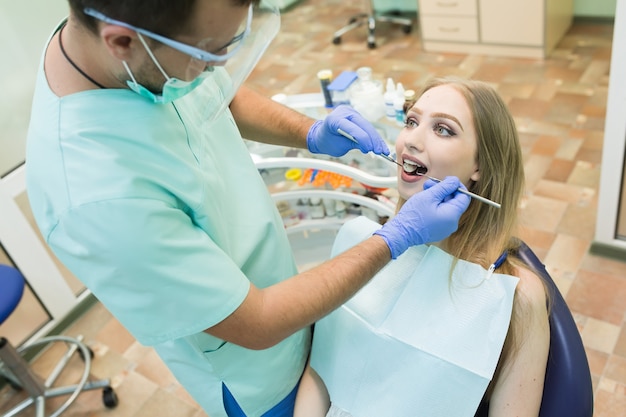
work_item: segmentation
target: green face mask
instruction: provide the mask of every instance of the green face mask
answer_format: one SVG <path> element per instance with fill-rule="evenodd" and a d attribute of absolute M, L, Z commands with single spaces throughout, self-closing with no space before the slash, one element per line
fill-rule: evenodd
<path fill-rule="evenodd" d="M 185 81 L 167 76 L 151 53 L 149 53 L 155 63 L 165 77 L 166 81 L 162 88 L 162 92 L 159 94 L 151 91 L 137 82 L 132 72 L 124 60 L 123 64 L 131 79 L 127 81 L 128 87 L 141 96 L 154 102 L 163 104 L 170 103 L 184 96 L 192 91 L 204 81 L 208 77 L 212 74 L 214 67 L 207 68 L 194 79 L 190 81 Z"/>

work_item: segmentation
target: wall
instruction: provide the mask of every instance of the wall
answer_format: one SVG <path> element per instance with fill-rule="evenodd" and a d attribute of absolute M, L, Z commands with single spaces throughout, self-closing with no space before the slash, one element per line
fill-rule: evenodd
<path fill-rule="evenodd" d="M 23 162 L 25 138 L 30 114 L 30 108 L 37 66 L 46 40 L 53 28 L 67 13 L 67 0 L 32 0 L 26 1 L 0 0 L 0 80 L 0 90 L 3 96 L 0 102 L 0 177 Z"/>
<path fill-rule="evenodd" d="M 574 0 L 574 15 L 582 17 L 614 17 L 616 8 L 616 0 Z"/>
<path fill-rule="evenodd" d="M 0 263 L 16 266 L 24 275 L 28 284 L 23 299 L 9 319 L 1 325 L 0 334 L 6 335 L 15 345 L 34 340 L 49 333 L 62 323 L 69 313 L 90 297 L 90 293 L 54 258 L 35 227 L 25 189 L 25 171 L 24 160 L 26 135 L 36 74 L 46 41 L 54 29 L 68 13 L 68 0 L 30 0 L 26 1 L 0 0 L 0 89 L 2 96 L 0 103 Z"/>
<path fill-rule="evenodd" d="M 417 4 L 419 0 L 373 0 L 374 9 L 377 11 L 389 11 L 393 10 L 404 11 L 416 11 L 418 7 Z"/>

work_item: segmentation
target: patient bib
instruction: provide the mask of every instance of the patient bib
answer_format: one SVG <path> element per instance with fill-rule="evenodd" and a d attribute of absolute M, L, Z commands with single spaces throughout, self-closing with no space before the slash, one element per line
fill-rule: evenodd
<path fill-rule="evenodd" d="M 514 293 L 519 278 L 495 273 L 486 279 L 488 272 L 479 265 L 459 260 L 450 279 L 450 271 L 454 258 L 436 247 L 423 245 L 411 248 L 389 264 L 366 286 L 345 304 L 315 325 L 311 364 L 326 384 L 333 405 L 355 417 L 410 417 L 473 416 L 494 373 L 510 322 Z M 365 218 L 358 218 L 345 224 L 339 232 L 333 248 L 333 256 L 351 247 L 371 235 L 380 225 Z"/>

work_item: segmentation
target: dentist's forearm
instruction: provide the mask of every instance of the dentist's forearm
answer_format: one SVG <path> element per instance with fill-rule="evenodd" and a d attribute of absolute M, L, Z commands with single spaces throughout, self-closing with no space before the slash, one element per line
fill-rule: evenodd
<path fill-rule="evenodd" d="M 390 261 L 391 257 L 388 246 L 380 236 L 373 236 L 367 240 L 335 257 L 319 266 L 272 286 L 262 289 L 251 286 L 248 295 L 240 307 L 222 322 L 206 331 L 212 335 L 251 349 L 264 349 L 272 346 L 300 329 L 312 324 L 344 303 L 369 281 L 376 273 Z"/>
<path fill-rule="evenodd" d="M 282 146 L 302 148 L 306 148 L 306 139 L 309 129 L 315 121 L 311 118 L 259 94 L 246 87 L 241 87 L 231 104 L 230 108 L 242 135 L 245 139 Z"/>

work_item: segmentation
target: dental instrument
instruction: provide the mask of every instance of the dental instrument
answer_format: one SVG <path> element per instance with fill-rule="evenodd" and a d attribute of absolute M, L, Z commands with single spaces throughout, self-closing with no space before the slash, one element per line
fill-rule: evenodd
<path fill-rule="evenodd" d="M 471 192 L 459 187 L 457 190 L 460 192 L 478 200 L 482 202 L 497 208 L 501 208 L 501 204 L 495 202 L 486 198 Z M 356 144 L 359 142 L 350 134 L 346 132 L 340 128 L 336 129 L 339 134 L 345 137 L 350 140 Z M 383 154 L 376 154 L 379 156 L 402 167 L 404 166 L 398 162 L 393 158 L 387 155 Z M 441 182 L 441 180 L 437 178 L 428 175 L 424 173 L 418 173 L 415 175 L 424 176 L 436 182 Z"/>

